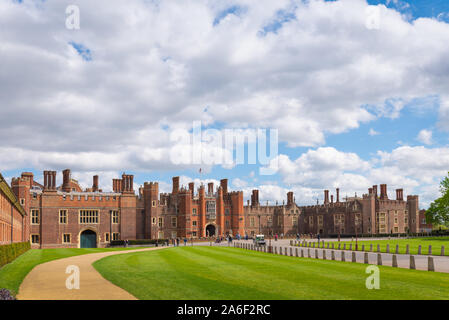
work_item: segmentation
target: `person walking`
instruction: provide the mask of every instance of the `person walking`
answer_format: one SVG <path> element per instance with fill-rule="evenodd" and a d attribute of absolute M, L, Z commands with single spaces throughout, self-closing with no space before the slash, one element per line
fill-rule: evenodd
<path fill-rule="evenodd" d="M 187 238 L 184 238 L 184 244 L 186 247 L 187 242 Z"/>
<path fill-rule="evenodd" d="M 180 239 L 178 238 L 176 238 L 176 244 L 179 248 Z"/>

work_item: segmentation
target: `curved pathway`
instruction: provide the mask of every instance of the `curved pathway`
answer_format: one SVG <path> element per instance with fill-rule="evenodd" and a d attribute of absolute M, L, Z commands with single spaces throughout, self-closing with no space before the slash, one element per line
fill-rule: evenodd
<path fill-rule="evenodd" d="M 103 278 L 95 269 L 92 265 L 94 262 L 105 257 L 113 255 L 162 249 L 167 247 L 154 248 L 96 253 L 81 255 L 52 261 L 38 265 L 26 276 L 20 287 L 17 298 L 21 300 L 137 300 L 134 296 Z M 67 278 L 71 276 L 74 272 L 66 273 L 67 267 L 72 265 L 78 267 L 80 271 L 80 289 L 67 289 L 66 284 Z"/>

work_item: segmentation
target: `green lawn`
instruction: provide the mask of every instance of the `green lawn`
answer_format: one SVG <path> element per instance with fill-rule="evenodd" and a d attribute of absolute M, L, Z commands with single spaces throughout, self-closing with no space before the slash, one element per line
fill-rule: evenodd
<path fill-rule="evenodd" d="M 32 249 L 20 256 L 12 262 L 0 268 L 0 288 L 5 288 L 11 291 L 15 295 L 17 294 L 21 283 L 27 274 L 36 266 L 42 263 L 54 260 L 78 255 L 108 251 L 124 250 L 137 249 L 135 248 L 112 248 L 114 249 L 106 248 L 84 249 L 78 249 L 74 248 L 72 249 Z"/>
<path fill-rule="evenodd" d="M 409 244 L 410 254 L 418 254 L 418 248 L 420 244 L 422 248 L 421 254 L 428 254 L 429 245 L 432 245 L 432 255 L 441 255 L 441 247 L 444 246 L 445 248 L 445 255 L 449 257 L 449 237 L 427 237 L 425 238 L 399 239 L 372 240 L 374 241 L 362 239 L 358 240 L 358 251 L 362 251 L 362 245 L 365 245 L 365 251 L 369 251 L 370 247 L 370 244 L 373 244 L 373 251 L 377 251 L 377 246 L 379 243 L 381 252 L 386 252 L 387 243 L 389 245 L 390 253 L 395 253 L 397 243 L 399 246 L 399 254 L 406 254 L 406 245 Z M 341 241 L 341 249 L 343 248 L 343 244 L 346 243 L 346 250 L 349 250 L 349 244 L 353 243 L 352 244 L 352 249 L 355 250 L 355 241 Z M 336 249 L 338 248 L 338 242 L 333 242 Z M 323 247 L 322 242 L 321 242 L 319 247 Z M 327 243 L 325 242 L 324 246 L 327 248 Z M 331 247 L 332 242 L 329 242 Z"/>
<path fill-rule="evenodd" d="M 195 246 L 111 256 L 95 262 L 94 266 L 104 277 L 140 299 L 200 299 L 225 300 L 240 299 L 245 300 L 260 299 L 264 300 L 269 299 L 449 299 L 449 278 L 447 274 L 395 268 L 380 266 L 380 290 L 369 290 L 364 286 L 368 274 L 364 273 L 367 266 L 362 264 L 282 256 L 230 247 Z"/>

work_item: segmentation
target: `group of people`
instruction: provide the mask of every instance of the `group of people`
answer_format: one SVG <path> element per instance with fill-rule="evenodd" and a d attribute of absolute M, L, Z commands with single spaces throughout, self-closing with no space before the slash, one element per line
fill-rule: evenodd
<path fill-rule="evenodd" d="M 310 239 L 317 238 L 319 242 L 321 238 L 320 234 L 316 234 L 310 233 L 311 234 L 303 235 L 305 237 L 303 237 L 304 239 L 307 235 L 307 239 L 308 238 Z M 301 239 L 301 235 L 299 234 L 300 233 L 296 234 L 296 239 L 299 241 Z"/>
<path fill-rule="evenodd" d="M 172 240 L 172 244 L 174 247 L 178 246 L 178 248 L 181 241 L 181 239 L 179 238 L 173 238 Z M 188 239 L 184 237 L 183 239 L 184 245 L 185 246 L 187 245 Z M 169 240 L 166 240 L 167 247 L 169 244 Z"/>

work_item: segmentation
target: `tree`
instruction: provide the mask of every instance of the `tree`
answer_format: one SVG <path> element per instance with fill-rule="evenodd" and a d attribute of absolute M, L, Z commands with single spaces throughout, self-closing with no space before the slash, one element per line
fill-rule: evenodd
<path fill-rule="evenodd" d="M 429 208 L 426 212 L 426 219 L 427 223 L 432 223 L 433 225 L 444 224 L 449 223 L 449 171 L 447 176 L 443 179 L 440 184 L 440 191 L 442 196 L 431 203 Z"/>

